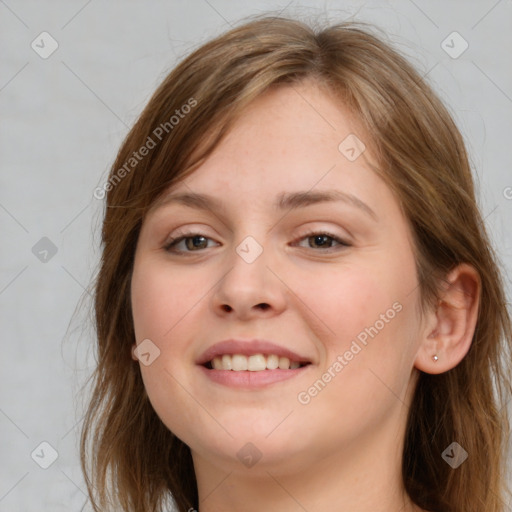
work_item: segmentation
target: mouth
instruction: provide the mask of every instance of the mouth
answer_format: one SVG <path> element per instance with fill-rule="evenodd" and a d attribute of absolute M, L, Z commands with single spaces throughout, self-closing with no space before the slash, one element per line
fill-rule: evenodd
<path fill-rule="evenodd" d="M 280 356 L 276 354 L 264 354 L 261 353 L 248 356 L 241 354 L 224 354 L 217 356 L 203 364 L 206 369 L 213 370 L 224 370 L 238 372 L 243 371 L 258 372 L 272 370 L 294 370 L 312 364 L 308 361 L 303 361 L 293 360 L 288 357 Z"/>
<path fill-rule="evenodd" d="M 255 390 L 265 388 L 270 385 L 297 377 L 307 371 L 309 367 L 315 365 L 314 361 L 285 347 L 266 340 L 237 340 L 231 339 L 216 343 L 208 348 L 196 361 L 196 363 L 205 376 L 211 382 L 238 389 Z"/>

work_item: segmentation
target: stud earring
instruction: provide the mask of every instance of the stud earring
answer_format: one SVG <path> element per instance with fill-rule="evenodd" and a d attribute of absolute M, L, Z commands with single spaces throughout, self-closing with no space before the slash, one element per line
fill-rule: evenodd
<path fill-rule="evenodd" d="M 433 355 L 432 359 L 433 359 L 434 362 L 437 362 L 439 358 L 438 357 L 437 355 Z"/>

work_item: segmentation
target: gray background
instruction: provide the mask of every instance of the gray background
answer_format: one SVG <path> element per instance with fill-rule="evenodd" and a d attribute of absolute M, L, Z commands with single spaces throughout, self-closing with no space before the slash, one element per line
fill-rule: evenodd
<path fill-rule="evenodd" d="M 0 31 L 2 64 L 0 78 L 0 153 L 1 163 L 0 208 L 1 243 L 0 270 L 1 346 L 0 369 L 0 511 L 79 511 L 87 499 L 78 461 L 77 443 L 83 404 L 78 391 L 92 368 L 89 287 L 99 259 L 99 233 L 103 204 L 92 196 L 94 189 L 104 181 L 120 143 L 160 81 L 182 56 L 209 38 L 225 30 L 245 16 L 271 9 L 286 15 L 327 16 L 334 21 L 353 17 L 378 24 L 432 83 L 453 114 L 466 139 L 477 176 L 481 208 L 505 269 L 509 298 L 512 261 L 512 155 L 510 137 L 512 133 L 512 0 L 450 1 L 320 1 L 300 2 L 274 1 L 230 2 L 226 0 L 149 1 L 48 1 L 0 0 Z M 457 30 L 470 46 L 455 60 L 444 51 L 440 43 Z M 42 53 L 50 48 L 49 40 L 38 37 L 45 30 L 58 42 L 58 49 L 45 60 L 30 47 L 33 40 Z M 46 470 L 37 465 L 51 462 L 51 452 L 39 443 L 48 441 L 58 453 L 58 459 Z"/>

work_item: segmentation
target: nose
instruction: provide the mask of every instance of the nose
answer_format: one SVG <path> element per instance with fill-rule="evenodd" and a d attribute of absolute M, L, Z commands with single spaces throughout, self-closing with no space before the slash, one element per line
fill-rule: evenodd
<path fill-rule="evenodd" d="M 286 305 L 286 286 L 277 274 L 275 269 L 271 269 L 267 264 L 269 259 L 265 249 L 254 261 L 248 262 L 235 251 L 228 263 L 227 270 L 214 289 L 212 296 L 212 307 L 217 315 L 246 320 L 253 318 L 274 316 L 282 312 Z"/>

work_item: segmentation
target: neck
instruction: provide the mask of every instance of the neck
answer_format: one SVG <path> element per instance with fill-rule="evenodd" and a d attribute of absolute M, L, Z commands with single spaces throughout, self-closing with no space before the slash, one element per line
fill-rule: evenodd
<path fill-rule="evenodd" d="M 220 458 L 207 460 L 193 452 L 199 495 L 199 512 L 237 511 L 258 512 L 262 510 L 278 510 L 282 512 L 296 512 L 300 511 L 317 512 L 334 509 L 339 512 L 411 512 L 420 510 L 412 504 L 403 487 L 401 469 L 403 447 L 400 441 L 403 437 L 391 431 L 380 430 L 380 435 L 371 434 L 348 446 L 341 446 L 330 451 L 329 455 L 320 459 L 312 454 L 303 454 L 293 457 L 283 456 L 281 460 L 265 461 L 265 456 L 251 468 L 241 468 L 240 463 L 219 462 Z"/>

